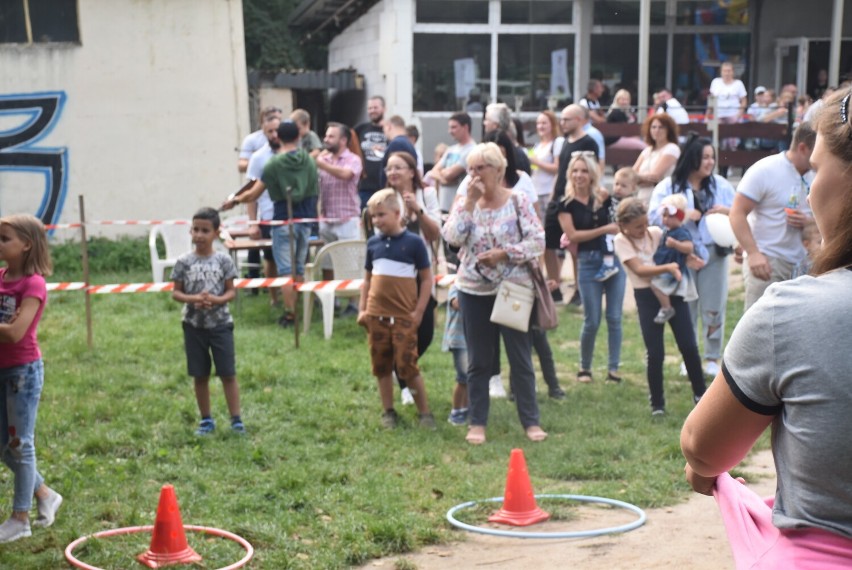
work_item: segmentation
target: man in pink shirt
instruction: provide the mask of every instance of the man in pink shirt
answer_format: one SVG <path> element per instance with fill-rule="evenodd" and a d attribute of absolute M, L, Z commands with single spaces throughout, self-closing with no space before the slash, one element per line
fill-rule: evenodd
<path fill-rule="evenodd" d="M 348 127 L 340 123 L 329 123 L 323 142 L 324 148 L 316 159 L 319 179 L 320 212 L 322 217 L 331 219 L 319 223 L 319 237 L 327 244 L 340 240 L 360 238 L 360 200 L 358 192 L 358 186 L 363 168 L 361 158 L 348 149 L 350 131 Z M 326 258 L 323 263 L 323 280 L 332 280 L 333 274 L 330 259 Z M 351 304 L 346 313 L 358 313 Z"/>

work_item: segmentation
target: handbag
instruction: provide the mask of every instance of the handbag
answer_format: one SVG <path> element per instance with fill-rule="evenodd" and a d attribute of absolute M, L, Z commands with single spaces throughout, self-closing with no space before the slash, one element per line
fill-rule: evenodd
<path fill-rule="evenodd" d="M 537 260 L 530 260 L 527 265 L 533 285 L 535 297 L 534 311 L 535 319 L 533 327 L 546 331 L 556 329 L 558 325 L 558 315 L 554 301 L 539 264 Z M 516 198 L 513 194 L 512 199 L 516 214 L 516 221 L 519 233 L 523 240 L 523 233 L 519 220 L 520 214 Z"/>
<path fill-rule="evenodd" d="M 497 293 L 490 318 L 491 322 L 523 332 L 528 332 L 532 310 L 535 302 L 535 294 L 533 289 L 518 284 L 503 280 L 498 287 Z"/>

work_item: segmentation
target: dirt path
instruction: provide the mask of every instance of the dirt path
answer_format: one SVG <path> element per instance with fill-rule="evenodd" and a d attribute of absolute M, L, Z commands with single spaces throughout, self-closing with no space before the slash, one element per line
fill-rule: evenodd
<path fill-rule="evenodd" d="M 646 510 L 647 521 L 642 527 L 624 534 L 582 539 L 510 539 L 460 531 L 464 536 L 463 542 L 440 546 L 431 546 L 418 553 L 372 561 L 361 568 L 377 568 L 394 569 L 396 559 L 403 558 L 419 570 L 443 570 L 448 568 L 529 569 L 543 570 L 569 567 L 587 570 L 665 569 L 716 570 L 734 569 L 721 518 L 713 498 L 694 494 L 687 502 L 668 508 Z M 536 531 L 556 532 L 613 526 L 635 520 L 635 515 L 626 512 L 584 513 L 574 529 L 567 523 L 544 523 L 535 527 Z M 775 489 L 774 468 L 770 451 L 762 451 L 748 459 L 746 471 L 761 478 L 748 484 L 761 496 L 772 495 Z"/>

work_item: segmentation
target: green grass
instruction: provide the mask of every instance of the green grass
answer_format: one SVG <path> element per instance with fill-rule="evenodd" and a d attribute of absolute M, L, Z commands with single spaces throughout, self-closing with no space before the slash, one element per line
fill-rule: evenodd
<path fill-rule="evenodd" d="M 680 360 L 671 337 L 667 345 L 666 388 L 669 415 L 661 421 L 651 421 L 644 375 L 644 351 L 634 313 L 624 317 L 623 385 L 605 385 L 605 326 L 599 333 L 595 366 L 596 382 L 588 386 L 574 383 L 581 315 L 569 308 L 560 309 L 562 324 L 550 334 L 560 378 L 568 394 L 563 402 L 550 401 L 539 378 L 542 425 L 551 435 L 542 445 L 526 441 L 511 402 L 493 401 L 486 446 L 472 448 L 464 443 L 464 430 L 446 423 L 454 377 L 451 357 L 439 350 L 444 310 L 439 310 L 436 339 L 421 364 L 438 425 L 436 433 L 418 430 L 413 408 L 400 408 L 402 428 L 389 432 L 380 428 L 380 406 L 363 333 L 353 320 L 336 320 L 333 339 L 323 340 L 319 311 L 297 351 L 292 332 L 280 329 L 264 295 L 242 295 L 240 310 L 234 305 L 239 376 L 247 438 L 228 434 L 224 400 L 218 382 L 212 388 L 217 434 L 203 440 L 192 436 L 198 417 L 191 381 L 186 375 L 178 306 L 166 293 L 93 295 L 94 351 L 87 350 L 83 295 L 78 292 L 52 293 L 39 331 L 47 374 L 37 427 L 39 467 L 49 483 L 67 498 L 54 527 L 0 549 L 0 568 L 33 569 L 64 568 L 63 548 L 77 537 L 106 529 L 153 524 L 161 485 L 174 484 L 185 524 L 223 528 L 247 538 L 257 550 L 251 568 L 343 568 L 437 543 L 465 538 L 443 519 L 447 510 L 457 503 L 502 495 L 511 448 L 523 448 L 535 493 L 574 493 L 617 498 L 645 508 L 674 504 L 688 496 L 678 442 L 680 426 L 692 406 L 688 382 L 677 375 Z M 105 568 L 135 568 L 134 556 L 148 549 L 149 534 L 90 541 L 77 553 L 86 563 Z M 240 548 L 211 537 L 189 534 L 190 544 L 205 558 L 202 567 L 218 568 L 241 558 Z M 133 263 L 130 271 L 97 274 L 94 283 L 145 282 L 149 268 Z M 11 508 L 12 476 L 5 468 L 0 473 L 5 511 Z M 481 523 L 491 509 L 472 509 L 459 516 L 467 522 Z M 557 519 L 571 519 L 572 507 L 548 502 Z M 741 301 L 735 291 L 729 304 L 729 329 L 734 324 Z M 70 280 L 75 269 L 60 264 L 52 281 Z"/>

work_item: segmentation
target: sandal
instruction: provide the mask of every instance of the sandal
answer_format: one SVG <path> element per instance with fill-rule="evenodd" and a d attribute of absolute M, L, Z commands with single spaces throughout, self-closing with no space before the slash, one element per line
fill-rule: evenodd
<path fill-rule="evenodd" d="M 606 381 L 608 382 L 617 383 L 621 383 L 623 378 L 611 372 L 607 373 Z"/>
<path fill-rule="evenodd" d="M 580 370 L 577 374 L 577 381 L 583 383 L 591 383 L 593 380 L 592 372 L 587 370 Z"/>
<path fill-rule="evenodd" d="M 548 434 L 542 430 L 541 426 L 531 426 L 526 429 L 526 435 L 529 440 L 535 442 L 539 442 L 543 441 L 547 438 Z"/>
<path fill-rule="evenodd" d="M 486 441 L 485 430 L 485 426 L 470 426 L 467 434 L 465 439 L 469 444 L 474 445 L 483 445 Z"/>

